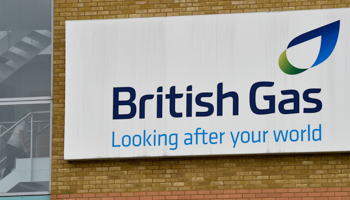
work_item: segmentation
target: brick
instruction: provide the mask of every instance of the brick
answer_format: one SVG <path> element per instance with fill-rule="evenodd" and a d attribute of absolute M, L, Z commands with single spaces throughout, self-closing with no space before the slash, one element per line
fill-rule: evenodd
<path fill-rule="evenodd" d="M 168 200 L 174 199 L 178 199 L 178 196 L 174 195 L 170 196 L 166 196 L 166 198 L 167 200 L 170 199 Z"/>
<path fill-rule="evenodd" d="M 265 194 L 256 194 L 255 197 L 260 198 L 264 197 L 262 198 L 266 198 L 270 195 L 267 193 L 263 193 Z M 292 194 L 291 192 L 290 194 Z M 283 195 L 283 194 L 282 193 L 282 195 Z M 294 195 L 293 196 L 294 198 Z"/>
<path fill-rule="evenodd" d="M 179 197 L 178 195 L 179 199 L 190 199 L 192 197 L 189 195 L 179 195 Z"/>
<path fill-rule="evenodd" d="M 202 190 L 197 192 L 199 193 L 197 194 L 211 194 L 211 191 L 209 190 Z M 225 189 L 224 193 L 226 191 Z"/>
<path fill-rule="evenodd" d="M 114 197 L 114 200 L 127 200 L 127 197 Z"/>
<path fill-rule="evenodd" d="M 341 187 L 342 191 L 350 191 L 350 187 L 342 187 L 342 189 Z"/>
<path fill-rule="evenodd" d="M 165 200 L 165 196 L 153 196 L 153 200 Z"/>
<path fill-rule="evenodd" d="M 315 192 L 324 192 L 328 191 L 327 188 L 315 188 Z"/>
<path fill-rule="evenodd" d="M 335 196 L 339 196 L 337 197 L 342 196 L 349 196 L 349 193 L 347 192 L 335 192 Z M 340 189 L 341 189 L 341 188 L 340 187 Z"/>
<path fill-rule="evenodd" d="M 302 200 L 315 200 L 315 198 L 313 197 L 303 197 Z"/>
<path fill-rule="evenodd" d="M 299 188 L 292 188 L 288 190 L 290 191 L 288 192 L 294 192 L 292 193 L 301 192 L 301 189 Z"/>
<path fill-rule="evenodd" d="M 225 192 L 222 190 L 213 190 L 212 189 L 211 194 L 222 194 Z"/>
<path fill-rule="evenodd" d="M 96 197 L 107 197 L 109 195 L 106 193 L 98 193 L 97 192 Z"/>
<path fill-rule="evenodd" d="M 172 195 L 172 192 L 168 191 L 163 191 L 165 192 L 159 192 L 159 195 Z"/>
<path fill-rule="evenodd" d="M 295 197 L 295 193 L 282 193 L 282 197 Z"/>
<path fill-rule="evenodd" d="M 316 190 L 313 188 L 302 188 L 302 192 L 313 192 Z"/>
<path fill-rule="evenodd" d="M 215 199 L 217 196 L 218 195 L 204 195 L 204 199 Z"/>
<path fill-rule="evenodd" d="M 57 195 L 56 199 L 57 198 L 60 199 L 58 198 L 66 199 L 64 198 L 68 198 L 71 196 L 69 194 L 65 194 L 63 195 L 62 193 L 61 195 Z"/>
<path fill-rule="evenodd" d="M 185 191 L 185 194 L 189 195 L 193 195 L 199 193 L 196 191 Z"/>
<path fill-rule="evenodd" d="M 320 197 L 321 195 L 321 193 L 319 192 L 310 192 L 312 193 L 308 193 L 308 196 L 312 197 L 310 196 L 316 197 Z"/>
<path fill-rule="evenodd" d="M 121 193 L 121 196 L 125 197 L 126 196 L 133 196 L 135 195 L 131 192 L 127 192 L 129 193 Z"/>
<path fill-rule="evenodd" d="M 262 192 L 265 193 L 274 193 L 275 191 L 275 189 L 263 189 Z"/>
<path fill-rule="evenodd" d="M 237 193 L 249 193 L 249 190 L 244 190 L 241 189 L 237 190 Z"/>
<path fill-rule="evenodd" d="M 342 197 L 329 197 L 329 200 L 342 200 Z"/>
<path fill-rule="evenodd" d="M 341 191 L 341 188 L 327 188 L 328 191 Z"/>
<path fill-rule="evenodd" d="M 308 193 L 295 193 L 295 197 L 307 197 L 308 195 Z"/>
<path fill-rule="evenodd" d="M 147 194 L 145 195 L 150 196 L 155 196 L 159 195 L 159 192 L 147 192 Z"/>
<path fill-rule="evenodd" d="M 243 194 L 243 198 L 252 198 L 256 197 L 256 194 Z M 219 197 L 218 196 L 218 198 L 219 198 Z"/>
<path fill-rule="evenodd" d="M 243 196 L 243 194 L 230 194 L 229 197 L 232 198 L 242 198 Z"/>
<path fill-rule="evenodd" d="M 91 193 L 87 193 L 83 194 L 83 197 L 87 197 L 90 198 L 95 197 L 95 194 Z"/>
<path fill-rule="evenodd" d="M 237 190 L 224 190 L 224 193 L 233 194 L 233 193 L 237 193 Z M 209 190 L 208 192 L 210 192 Z"/>
<path fill-rule="evenodd" d="M 228 194 L 219 194 L 218 193 L 217 198 L 221 199 L 225 199 L 230 198 L 230 195 Z"/>
<path fill-rule="evenodd" d="M 203 199 L 204 195 L 191 195 L 191 199 Z"/>
<path fill-rule="evenodd" d="M 269 193 L 269 197 L 277 198 L 278 197 L 282 197 L 282 194 L 280 193 Z"/>
<path fill-rule="evenodd" d="M 154 198 L 151 196 L 142 196 L 141 195 L 140 200 L 151 200 Z"/>
<path fill-rule="evenodd" d="M 333 192 L 323 192 L 322 191 L 321 196 L 333 196 L 336 194 Z"/>
<path fill-rule="evenodd" d="M 136 192 L 135 191 L 134 196 L 144 196 L 148 194 L 145 192 Z"/>
<path fill-rule="evenodd" d="M 288 189 L 275 189 L 275 192 L 278 193 L 287 193 L 288 191 Z"/>

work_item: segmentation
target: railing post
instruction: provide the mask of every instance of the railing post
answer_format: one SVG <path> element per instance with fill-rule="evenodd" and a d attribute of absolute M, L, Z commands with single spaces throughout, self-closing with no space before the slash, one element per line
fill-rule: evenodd
<path fill-rule="evenodd" d="M 36 143 L 35 147 L 36 151 L 36 155 L 35 153 L 36 158 L 39 157 L 39 145 L 38 145 L 40 142 L 40 137 L 38 135 L 34 138 L 36 139 Z M 40 129 L 41 127 L 41 123 L 38 123 L 37 126 L 37 131 L 38 133 L 42 130 Z"/>
<path fill-rule="evenodd" d="M 30 124 L 31 128 L 30 147 L 30 177 L 32 182 L 33 178 L 33 114 L 31 114 L 31 126 Z"/>

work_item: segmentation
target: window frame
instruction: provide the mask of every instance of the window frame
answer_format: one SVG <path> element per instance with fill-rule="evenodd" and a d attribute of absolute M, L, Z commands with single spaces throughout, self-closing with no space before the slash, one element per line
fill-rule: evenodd
<path fill-rule="evenodd" d="M 0 197 L 7 197 L 22 196 L 45 195 L 49 195 L 51 194 L 52 172 L 52 130 L 53 108 L 53 68 L 54 38 L 54 0 L 50 0 L 51 4 L 51 31 L 51 50 L 50 48 L 51 54 L 51 61 L 50 66 L 51 70 L 50 79 L 51 79 L 50 84 L 50 96 L 27 97 L 5 98 L 0 98 L 0 106 L 8 105 L 41 104 L 49 104 L 50 109 L 50 121 L 49 152 L 49 167 L 50 165 L 49 172 L 49 191 L 31 192 L 6 193 L 0 193 Z"/>

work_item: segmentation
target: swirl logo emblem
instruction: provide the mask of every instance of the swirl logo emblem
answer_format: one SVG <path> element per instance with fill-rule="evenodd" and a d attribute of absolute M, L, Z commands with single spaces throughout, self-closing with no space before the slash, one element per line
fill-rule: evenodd
<path fill-rule="evenodd" d="M 326 60 L 330 56 L 334 49 L 336 45 L 339 33 L 340 24 L 340 20 L 334 22 L 300 35 L 292 40 L 288 45 L 287 49 L 280 55 L 279 60 L 279 65 L 281 70 L 286 74 L 293 75 L 301 73 L 308 69 L 301 69 L 294 66 L 288 61 L 287 56 L 287 52 L 288 48 L 289 48 L 317 37 L 321 36 L 321 43 L 320 50 L 318 56 L 316 60 L 310 68 L 314 67 L 320 64 Z"/>

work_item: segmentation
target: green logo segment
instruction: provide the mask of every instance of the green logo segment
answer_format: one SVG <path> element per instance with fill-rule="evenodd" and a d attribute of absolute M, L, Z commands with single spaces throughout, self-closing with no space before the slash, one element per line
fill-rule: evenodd
<path fill-rule="evenodd" d="M 289 44 L 287 48 L 289 48 L 317 37 L 321 36 L 321 45 L 319 53 L 317 58 L 313 65 L 310 68 L 314 67 L 320 64 L 326 60 L 330 56 L 334 49 L 336 45 L 339 33 L 340 24 L 340 20 L 329 24 L 313 30 L 303 34 L 293 39 Z M 294 66 L 288 61 L 287 56 L 287 49 L 279 57 L 279 65 L 281 70 L 286 74 L 293 75 L 301 73 L 308 69 L 301 69 Z"/>

